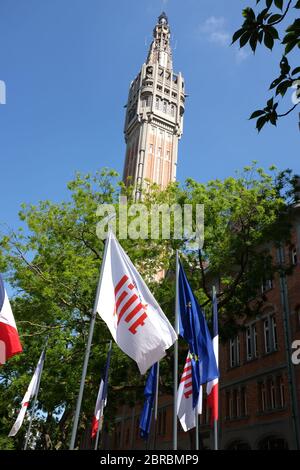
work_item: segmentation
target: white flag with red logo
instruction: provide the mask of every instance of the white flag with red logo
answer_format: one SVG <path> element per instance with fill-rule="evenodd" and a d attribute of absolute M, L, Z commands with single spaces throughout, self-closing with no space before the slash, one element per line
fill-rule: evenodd
<path fill-rule="evenodd" d="M 196 410 L 193 406 L 193 398 L 192 375 L 192 366 L 190 357 L 190 353 L 188 353 L 186 361 L 180 383 L 178 390 L 177 401 L 177 414 L 183 429 L 186 432 L 195 427 L 196 427 Z M 202 414 L 202 385 L 199 391 L 199 398 L 197 410 L 197 414 Z"/>
<path fill-rule="evenodd" d="M 129 258 L 120 245 L 111 231 L 106 242 L 106 253 L 103 263 L 102 276 L 97 303 L 97 311 L 106 323 L 114 339 L 120 348 L 130 357 L 136 361 L 142 375 L 155 363 L 159 361 L 165 356 L 165 352 L 176 340 L 177 336 L 170 323 Z"/>
<path fill-rule="evenodd" d="M 40 376 L 42 371 L 45 357 L 45 351 L 43 351 L 41 355 L 34 373 L 27 390 L 21 403 L 21 409 L 15 422 L 9 434 L 9 437 L 12 437 L 16 435 L 22 425 L 23 421 L 32 397 L 35 395 L 39 381 Z"/>

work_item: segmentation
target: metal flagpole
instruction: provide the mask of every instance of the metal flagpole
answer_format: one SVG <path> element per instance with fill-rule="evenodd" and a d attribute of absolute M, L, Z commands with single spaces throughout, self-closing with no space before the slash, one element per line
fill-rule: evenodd
<path fill-rule="evenodd" d="M 77 401 L 76 408 L 72 430 L 72 434 L 70 443 L 69 450 L 74 450 L 74 447 L 76 438 L 79 419 L 85 382 L 92 341 L 94 329 L 97 313 L 97 309 L 98 301 L 102 279 L 104 266 L 104 263 L 106 256 L 108 244 L 108 240 L 109 234 L 106 240 L 103 258 L 101 268 L 98 285 L 92 314 L 86 350 L 82 372 L 80 387 L 78 396 Z"/>
<path fill-rule="evenodd" d="M 196 405 L 195 409 L 195 413 L 196 427 L 196 447 L 195 445 L 197 452 L 199 449 L 199 419 L 198 412 L 198 408 Z"/>
<path fill-rule="evenodd" d="M 38 395 L 40 387 L 41 378 L 45 359 L 46 348 L 47 348 L 49 338 L 47 337 L 43 353 L 43 361 L 41 367 L 40 373 L 38 379 L 35 395 L 32 410 L 28 429 L 26 435 L 24 447 L 24 450 L 27 450 L 27 448 L 31 431 L 32 424 L 35 413 L 35 411 L 37 400 Z"/>
<path fill-rule="evenodd" d="M 156 448 L 157 430 L 158 406 L 158 402 L 159 386 L 159 379 L 160 367 L 160 363 L 158 360 L 157 364 L 157 368 L 156 387 L 155 401 L 154 416 L 154 437 L 153 450 L 157 449 Z"/>
<path fill-rule="evenodd" d="M 177 405 L 178 383 L 178 340 L 176 340 L 174 344 L 174 393 L 173 416 L 173 450 L 177 450 Z M 179 280 L 179 253 L 176 249 L 176 286 L 175 309 L 175 331 L 178 335 L 179 331 L 179 284 L 178 286 Z"/>
<path fill-rule="evenodd" d="M 98 449 L 99 438 L 100 436 L 100 420 L 99 421 L 98 428 L 96 438 L 94 451 Z M 105 391 L 104 387 L 108 386 L 106 385 L 108 378 L 108 366 L 106 371 L 105 369 L 105 380 L 103 389 L 103 393 L 104 395 Z M 108 358 L 111 353 L 112 347 L 112 340 L 110 340 L 109 345 L 109 347 L 107 357 Z M 102 416 L 104 412 L 104 409 L 102 409 Z M 102 402 L 101 407 L 104 406 Z M 100 413 L 100 419 L 102 417 Z"/>
<path fill-rule="evenodd" d="M 214 450 L 218 450 L 218 421 L 216 420 L 214 420 Z"/>
<path fill-rule="evenodd" d="M 218 422 L 215 418 L 214 423 L 214 450 L 218 450 Z M 212 287 L 213 301 L 216 302 L 216 290 L 215 286 Z M 217 356 L 216 359 L 218 367 L 219 367 L 219 359 Z M 219 402 L 218 404 L 218 410 L 219 408 Z M 219 398 L 219 393 L 218 395 L 218 400 Z M 213 321 L 214 323 L 214 318 Z"/>

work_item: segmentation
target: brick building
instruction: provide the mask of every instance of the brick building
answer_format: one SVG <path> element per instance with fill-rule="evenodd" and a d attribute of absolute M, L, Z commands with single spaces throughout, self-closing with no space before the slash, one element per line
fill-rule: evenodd
<path fill-rule="evenodd" d="M 300 243 L 300 203 L 293 207 L 293 224 L 291 242 L 280 248 L 269 247 L 276 262 L 292 267 L 290 275 L 281 274 L 264 281 L 262 287 L 266 299 L 261 314 L 249 322 L 244 323 L 237 336 L 220 346 L 220 413 L 219 430 L 220 448 L 229 450 L 258 449 L 297 449 L 299 445 L 300 373 L 300 365 L 292 365 L 292 343 L 300 338 L 300 261 L 298 256 Z M 131 408 L 125 405 L 120 409 L 116 418 L 116 425 L 113 435 L 106 439 L 106 446 L 110 449 L 145 449 L 146 445 L 139 435 L 139 418 L 143 402 Z M 172 449 L 173 427 L 173 396 L 160 395 L 156 433 L 152 429 L 152 436 L 148 445 L 148 449 Z M 213 448 L 213 437 L 209 422 L 210 418 L 204 399 L 203 414 L 200 418 L 200 442 L 203 449 Z M 195 431 L 184 433 L 178 421 L 178 449 L 195 449 Z"/>
<path fill-rule="evenodd" d="M 296 204 L 293 209 L 293 223 L 291 243 L 280 248 L 270 247 L 273 258 L 276 262 L 292 268 L 291 275 L 279 274 L 272 279 L 265 280 L 262 286 L 266 299 L 261 315 L 244 325 L 244 330 L 222 347 L 220 355 L 221 381 L 221 427 L 222 447 L 226 449 L 235 448 L 263 449 L 268 448 L 273 449 L 280 448 L 297 449 L 299 444 L 300 367 L 292 364 L 292 342 L 300 338 L 300 266 L 299 262 L 300 230 L 300 204 Z"/>

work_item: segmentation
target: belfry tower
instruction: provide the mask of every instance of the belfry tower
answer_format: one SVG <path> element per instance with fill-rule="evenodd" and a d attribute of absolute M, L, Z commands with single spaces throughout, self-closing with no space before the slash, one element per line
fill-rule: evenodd
<path fill-rule="evenodd" d="M 185 98 L 184 83 L 182 75 L 173 72 L 172 55 L 170 43 L 170 30 L 167 15 L 163 12 L 159 17 L 153 32 L 153 38 L 146 63 L 142 65 L 141 70 L 130 86 L 125 123 L 126 156 L 124 165 L 123 180 L 126 184 L 133 184 L 136 192 L 135 197 L 139 199 L 141 188 L 151 182 L 157 183 L 161 188 L 165 188 L 169 183 L 176 180 L 176 172 L 178 153 L 178 142 L 183 132 L 183 119 Z"/>

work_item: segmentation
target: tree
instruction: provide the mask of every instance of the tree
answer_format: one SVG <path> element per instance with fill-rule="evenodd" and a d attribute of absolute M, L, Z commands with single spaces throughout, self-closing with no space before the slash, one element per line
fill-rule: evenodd
<path fill-rule="evenodd" d="M 96 237 L 96 225 L 99 220 L 96 213 L 98 204 L 111 203 L 118 208 L 120 194 L 126 192 L 126 188 L 118 184 L 116 172 L 105 170 L 93 176 L 78 175 L 68 186 L 71 193 L 70 201 L 55 204 L 48 201 L 22 207 L 20 217 L 28 229 L 3 234 L 0 243 L 0 268 L 14 289 L 15 295 L 12 304 L 24 347 L 24 353 L 12 359 L 0 369 L 0 446 L 22 448 L 25 425 L 14 440 L 9 440 L 7 436 L 48 334 L 49 343 L 38 402 L 38 417 L 33 428 L 39 436 L 37 444 L 40 448 L 68 448 L 72 422 L 78 390 L 91 313 L 103 252 L 103 242 Z M 290 171 L 278 172 L 273 168 L 268 174 L 254 165 L 235 177 L 200 184 L 190 178 L 182 188 L 175 182 L 162 192 L 155 184 L 144 196 L 143 203 L 150 209 L 152 204 L 205 204 L 205 243 L 199 259 L 198 252 L 189 251 L 185 240 L 143 240 L 121 240 L 123 247 L 146 280 L 170 321 L 174 321 L 174 291 L 175 249 L 181 249 L 189 279 L 201 303 L 209 314 L 211 303 L 210 278 L 220 277 L 222 288 L 219 294 L 222 338 L 227 338 L 238 325 L 241 316 L 256 314 L 264 303 L 262 295 L 254 305 L 252 299 L 257 293 L 266 269 L 273 273 L 277 269 L 267 257 L 269 244 L 289 239 L 289 204 L 292 200 L 293 179 Z M 111 365 L 107 423 L 113 428 L 116 410 L 122 403 L 133 404 L 142 397 L 144 381 L 134 363 L 114 345 Z M 97 319 L 87 377 L 77 444 L 90 423 L 99 384 L 101 369 L 105 365 L 107 342 L 110 337 L 107 327 L 99 317 Z M 165 393 L 172 393 L 172 349 L 161 363 L 160 389 Z M 184 362 L 187 349 L 184 343 L 180 342 L 180 364 Z M 155 278 L 154 273 L 163 269 L 168 273 L 159 283 Z M 128 201 L 132 202 L 132 188 L 127 188 Z M 269 265 L 262 261 L 264 253 Z"/>
<path fill-rule="evenodd" d="M 257 119 L 256 126 L 259 133 L 266 123 L 270 123 L 276 127 L 278 119 L 289 115 L 300 104 L 300 68 L 299 64 L 293 67 L 289 63 L 287 56 L 297 47 L 300 48 L 300 18 L 294 18 L 292 23 L 288 24 L 286 22 L 293 9 L 300 10 L 300 0 L 266 0 L 262 2 L 260 0 L 256 0 L 256 5 L 265 3 L 264 7 L 256 14 L 254 10 L 249 7 L 243 10 L 244 22 L 241 28 L 234 33 L 232 43 L 238 41 L 242 49 L 248 42 L 254 54 L 258 44 L 262 44 L 269 49 L 272 50 L 276 41 L 281 43 L 283 51 L 283 55 L 279 65 L 280 69 L 279 76 L 273 80 L 270 86 L 270 90 L 274 90 L 275 95 L 268 100 L 265 107 L 252 113 L 250 119 Z M 286 111 L 279 113 L 278 109 L 279 101 L 275 100 L 278 97 L 284 98 L 288 90 L 295 89 L 293 96 L 293 105 Z M 282 40 L 280 39 L 281 27 L 283 27 L 283 35 Z"/>

